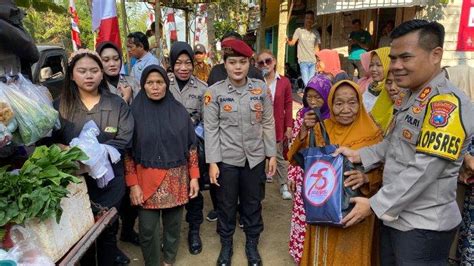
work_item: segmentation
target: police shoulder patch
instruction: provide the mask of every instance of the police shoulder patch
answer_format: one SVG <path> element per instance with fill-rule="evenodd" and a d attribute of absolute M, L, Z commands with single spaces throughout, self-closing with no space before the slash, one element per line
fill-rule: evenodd
<path fill-rule="evenodd" d="M 212 101 L 212 95 L 210 91 L 211 90 L 207 90 L 204 95 L 204 103 L 206 106 L 210 104 L 209 103 Z"/>
<path fill-rule="evenodd" d="M 462 123 L 460 105 L 460 100 L 453 94 L 442 94 L 432 97 L 428 104 L 426 113 L 422 124 L 422 128 L 417 141 L 416 151 L 450 160 L 457 160 L 461 153 L 463 143 L 466 137 L 466 134 Z"/>

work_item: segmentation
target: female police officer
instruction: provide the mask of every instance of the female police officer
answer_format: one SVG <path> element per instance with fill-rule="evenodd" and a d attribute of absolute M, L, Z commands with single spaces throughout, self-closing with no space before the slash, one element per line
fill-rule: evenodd
<path fill-rule="evenodd" d="M 250 47 L 241 40 L 229 40 L 223 42 L 225 67 L 228 74 L 228 78 L 215 84 L 208 89 L 204 96 L 204 119 L 206 151 L 206 161 L 210 164 L 209 173 L 212 183 L 218 186 L 216 191 L 218 218 L 217 230 L 221 239 L 221 249 L 217 265 L 230 265 L 233 251 L 232 238 L 235 230 L 237 206 L 239 201 L 241 206 L 240 211 L 246 236 L 246 253 L 249 265 L 261 265 L 261 259 L 257 249 L 258 239 L 263 230 L 262 209 L 261 203 L 266 176 L 265 171 L 265 159 L 269 158 L 268 175 L 274 175 L 276 167 L 276 145 L 274 125 L 272 101 L 263 82 L 256 79 L 248 78 L 249 60 L 253 53 Z"/>

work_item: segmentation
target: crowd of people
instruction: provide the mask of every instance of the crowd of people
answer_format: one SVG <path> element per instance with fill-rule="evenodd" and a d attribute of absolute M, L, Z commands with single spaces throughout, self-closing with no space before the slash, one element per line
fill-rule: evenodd
<path fill-rule="evenodd" d="M 217 265 L 232 265 L 234 233 L 238 224 L 246 234 L 245 251 L 249 266 L 264 265 L 257 246 L 264 228 L 262 209 L 266 183 L 278 183 L 282 200 L 293 200 L 289 240 L 289 252 L 296 265 L 445 265 L 449 262 L 474 263 L 471 210 L 474 200 L 470 186 L 474 172 L 474 158 L 471 154 L 471 140 L 473 132 L 471 93 L 474 89 L 471 69 L 464 66 L 441 68 L 445 30 L 439 23 L 413 19 L 388 30 L 380 48 L 369 52 L 370 34 L 362 29 L 359 20 L 353 20 L 354 31 L 350 35 L 349 66 L 358 70 L 356 76 L 343 70 L 337 51 L 320 48 L 320 36 L 313 31 L 314 13 L 306 12 L 304 27 L 297 29 L 288 45 L 298 45 L 298 58 L 305 87 L 302 98 L 303 106 L 293 118 L 293 94 L 290 80 L 276 71 L 276 56 L 269 50 L 254 52 L 238 33 L 229 32 L 221 39 L 223 62 L 212 67 L 206 62 L 206 49 L 201 43 L 191 47 L 187 42 L 174 42 L 169 51 L 169 66 L 166 70 L 150 50 L 160 48 L 160 44 L 150 44 L 146 34 L 135 32 L 128 35 L 127 52 L 136 59 L 129 76 L 122 74 L 124 62 L 121 49 L 110 42 L 98 43 L 95 50 L 81 49 L 71 55 L 68 62 L 65 88 L 53 104 L 59 113 L 61 125 L 43 144 L 59 143 L 66 150 L 71 140 L 79 135 L 84 125 L 92 119 L 99 127 L 98 141 L 116 148 L 122 155 L 121 160 L 113 165 L 114 179 L 103 189 L 91 178 L 85 178 L 95 215 L 105 208 L 118 208 L 121 222 L 120 240 L 140 246 L 145 265 L 173 265 L 176 261 L 184 220 L 189 224 L 187 239 L 190 254 L 200 254 L 203 248 L 199 229 L 204 220 L 215 222 L 221 245 Z M 309 134 L 314 131 L 317 145 L 328 145 L 322 135 L 323 125 L 331 143 L 339 146 L 335 154 L 342 154 L 359 167 L 344 173 L 344 187 L 360 190 L 360 196 L 350 199 L 354 209 L 343 218 L 343 227 L 306 223 L 303 184 L 305 172 L 294 160 L 299 151 L 309 146 Z M 130 259 L 117 247 L 118 219 L 104 231 L 81 261 L 82 265 L 113 265 L 130 263 Z M 204 193 L 208 188 L 213 208 L 204 218 Z"/>

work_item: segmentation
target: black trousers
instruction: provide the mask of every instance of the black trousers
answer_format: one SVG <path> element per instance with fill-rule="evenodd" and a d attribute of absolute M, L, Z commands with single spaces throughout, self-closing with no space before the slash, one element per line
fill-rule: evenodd
<path fill-rule="evenodd" d="M 223 163 L 218 164 L 220 172 L 218 180 L 220 187 L 216 188 L 217 208 L 218 218 L 217 231 L 222 239 L 231 239 L 235 231 L 236 223 L 236 213 L 239 207 L 242 223 L 244 224 L 244 232 L 249 237 L 258 237 L 264 228 L 262 216 L 262 206 L 261 202 L 263 198 L 262 188 L 265 184 L 265 161 L 263 161 L 250 170 L 248 163 L 243 167 L 239 167 Z"/>
<path fill-rule="evenodd" d="M 127 187 L 126 192 L 122 200 L 122 201 L 119 212 L 120 218 L 122 223 L 121 234 L 125 236 L 129 236 L 134 233 L 134 228 L 135 222 L 138 216 L 138 209 L 136 206 L 132 206 L 131 204 L 130 197 L 130 189 L 131 188 Z"/>
<path fill-rule="evenodd" d="M 80 264 L 83 265 L 92 266 L 96 265 L 101 266 L 111 266 L 115 265 L 115 258 L 119 253 L 119 249 L 117 245 L 117 236 L 119 225 L 118 218 L 113 223 L 106 227 L 96 240 L 94 244 L 86 251 L 84 255 L 80 260 Z M 120 202 L 109 208 L 115 207 L 116 209 L 120 206 Z M 94 213 L 95 216 L 98 213 Z"/>
<path fill-rule="evenodd" d="M 381 224 L 381 247 L 380 251 L 381 265 L 386 266 L 396 265 L 399 266 L 443 266 L 447 265 L 450 247 L 457 228 L 449 231 L 436 231 L 417 229 L 406 231 L 401 231 Z"/>
<path fill-rule="evenodd" d="M 192 230 L 199 230 L 201 223 L 202 225 L 203 219 L 203 214 L 204 200 L 203 196 L 201 192 L 199 192 L 197 196 L 197 197 L 194 198 L 189 200 L 189 202 L 185 205 L 186 211 L 186 221 L 189 225 L 189 229 Z"/>

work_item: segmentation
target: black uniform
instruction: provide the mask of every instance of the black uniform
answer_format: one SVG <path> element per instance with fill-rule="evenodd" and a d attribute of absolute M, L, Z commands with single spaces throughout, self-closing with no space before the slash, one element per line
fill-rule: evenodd
<path fill-rule="evenodd" d="M 89 111 L 80 101 L 70 120 L 67 120 L 61 117 L 61 129 L 53 132 L 52 142 L 68 145 L 73 138 L 78 137 L 85 123 L 92 120 L 96 123 L 100 130 L 100 134 L 97 138 L 100 144 L 107 144 L 117 149 L 123 157 L 125 149 L 130 145 L 133 134 L 134 121 L 127 104 L 118 96 L 104 91 L 98 104 Z M 88 189 L 88 193 L 91 201 L 103 207 L 111 208 L 114 207 L 119 208 L 121 200 L 125 193 L 124 166 L 123 160 L 112 165 L 115 177 L 108 184 L 105 188 L 99 188 L 95 180 L 90 177 L 85 178 Z M 118 253 L 116 236 L 118 229 L 118 219 L 112 226 L 105 229 L 98 239 L 97 243 L 98 265 L 114 265 L 114 261 Z M 59 99 L 54 104 L 56 109 L 59 109 Z M 93 262 L 88 261 L 86 265 L 94 265 Z M 93 212 L 100 211 L 93 206 Z"/>

